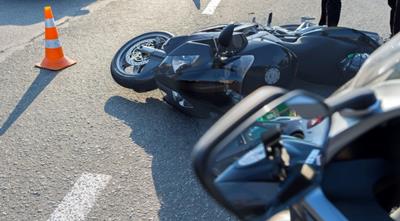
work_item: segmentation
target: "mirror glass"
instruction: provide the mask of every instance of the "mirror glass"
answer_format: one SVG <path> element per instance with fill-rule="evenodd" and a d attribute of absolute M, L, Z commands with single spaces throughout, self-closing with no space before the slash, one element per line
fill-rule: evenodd
<path fill-rule="evenodd" d="M 230 210 L 243 219 L 252 219 L 270 212 L 269 209 L 279 207 L 276 199 L 280 193 L 283 184 L 290 175 L 290 167 L 305 164 L 318 168 L 320 154 L 327 140 L 330 123 L 326 106 L 318 99 L 304 95 L 285 96 L 266 105 L 228 134 L 212 151 L 207 166 L 214 191 L 227 204 Z"/>

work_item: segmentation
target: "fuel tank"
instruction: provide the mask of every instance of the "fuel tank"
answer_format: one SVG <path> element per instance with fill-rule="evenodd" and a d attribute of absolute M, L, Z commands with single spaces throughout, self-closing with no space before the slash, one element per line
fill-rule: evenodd
<path fill-rule="evenodd" d="M 296 76 L 297 72 L 296 68 L 297 66 L 297 60 L 294 54 L 290 50 L 275 42 L 266 36 L 261 36 L 261 37 L 253 39 L 248 43 L 247 47 L 242 50 L 239 54 L 239 56 L 248 55 L 253 55 L 255 59 L 252 66 L 241 80 L 241 89 L 240 94 L 247 95 L 259 87 L 267 85 L 283 87 L 287 88 L 290 84 L 291 80 Z"/>
<path fill-rule="evenodd" d="M 341 62 L 349 56 L 365 53 L 370 54 L 379 47 L 379 43 L 373 39 L 373 33 L 367 32 L 363 32 L 352 29 L 339 27 L 338 28 L 326 27 L 322 27 L 312 31 L 302 34 L 294 41 L 281 41 L 279 44 L 291 51 L 296 57 L 298 66 L 296 74 L 298 78 L 311 83 L 323 85 L 340 86 L 352 78 L 353 78 L 356 73 L 344 73 Z"/>

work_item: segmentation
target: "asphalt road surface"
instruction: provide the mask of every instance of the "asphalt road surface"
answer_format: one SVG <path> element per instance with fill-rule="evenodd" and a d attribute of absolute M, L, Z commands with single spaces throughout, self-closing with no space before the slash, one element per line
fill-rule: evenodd
<path fill-rule="evenodd" d="M 118 48 L 135 35 L 154 30 L 167 30 L 176 34 L 185 34 L 205 26 L 238 20 L 249 20 L 253 11 L 260 20 L 264 20 L 267 12 L 274 11 L 274 24 L 298 22 L 302 15 L 318 17 L 320 0 L 224 0 L 220 1 L 196 0 L 80 0 L 49 1 L 28 0 L 22 1 L 0 0 L 0 220 L 230 220 L 234 219 L 216 205 L 200 187 L 190 168 L 190 154 L 193 145 L 213 120 L 198 120 L 187 117 L 175 111 L 162 102 L 159 91 L 139 94 L 121 87 L 114 83 L 110 75 L 109 67 L 111 59 Z M 52 4 L 59 28 L 60 36 L 66 55 L 78 61 L 76 65 L 58 73 L 40 70 L 33 67 L 43 56 L 43 40 L 42 6 Z M 389 10 L 385 1 L 367 0 L 344 0 L 343 18 L 340 25 L 378 32 L 384 36 L 389 34 L 388 18 Z"/>

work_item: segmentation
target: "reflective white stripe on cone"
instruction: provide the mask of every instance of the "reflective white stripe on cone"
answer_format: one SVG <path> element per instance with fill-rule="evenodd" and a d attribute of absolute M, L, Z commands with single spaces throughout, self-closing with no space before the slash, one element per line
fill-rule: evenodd
<path fill-rule="evenodd" d="M 61 44 L 59 40 L 57 39 L 55 40 L 45 40 L 45 48 L 49 48 L 53 49 L 56 48 L 60 48 L 61 46 Z"/>

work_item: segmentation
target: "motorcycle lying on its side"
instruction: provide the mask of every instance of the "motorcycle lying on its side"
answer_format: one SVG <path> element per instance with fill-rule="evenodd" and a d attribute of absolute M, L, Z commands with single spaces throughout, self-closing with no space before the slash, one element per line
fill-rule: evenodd
<path fill-rule="evenodd" d="M 381 220 L 400 220 L 400 140 L 398 134 L 400 127 L 400 100 L 398 96 L 400 92 L 400 35 L 397 35 L 370 56 L 354 79 L 325 100 L 311 93 L 298 90 L 287 92 L 282 89 L 269 87 L 260 88 L 237 104 L 215 123 L 196 144 L 193 151 L 193 164 L 195 172 L 204 188 L 223 206 L 242 220 L 321 220 L 354 220 L 358 221 Z M 283 117 L 297 118 L 314 127 L 302 129 L 309 137 L 299 138 L 291 135 L 286 122 L 282 124 L 274 119 Z"/>
<path fill-rule="evenodd" d="M 250 23 L 239 23 L 210 27 L 186 36 L 176 36 L 167 32 L 149 32 L 134 38 L 125 44 L 116 54 L 111 64 L 111 70 L 112 76 L 117 83 L 124 87 L 130 88 L 138 92 L 145 92 L 159 88 L 165 95 L 164 100 L 177 109 L 187 114 L 199 117 L 208 117 L 210 113 L 222 114 L 243 98 L 258 88 L 265 85 L 277 86 L 289 89 L 304 89 L 314 92 L 323 96 L 327 96 L 353 77 L 367 57 L 371 53 L 381 45 L 381 39 L 378 34 L 341 27 L 337 28 L 318 26 L 312 23 L 310 18 L 302 18 L 302 23 L 298 25 L 271 26 L 272 14 L 270 14 L 267 24 L 263 26 L 254 20 Z"/>

